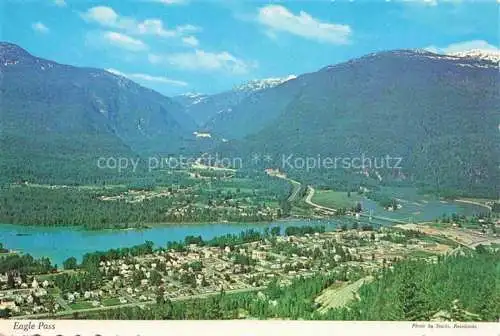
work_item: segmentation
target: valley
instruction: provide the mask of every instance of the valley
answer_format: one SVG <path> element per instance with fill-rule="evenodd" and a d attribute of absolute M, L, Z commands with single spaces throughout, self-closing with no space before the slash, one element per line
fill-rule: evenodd
<path fill-rule="evenodd" d="M 499 267 L 500 229 L 498 119 L 498 62 L 479 53 L 446 55 L 417 49 L 390 50 L 371 53 L 302 74 L 250 80 L 225 91 L 210 94 L 188 93 L 168 97 L 133 81 L 133 77 L 184 86 L 185 82 L 96 68 L 71 66 L 35 56 L 14 43 L 0 42 L 1 107 L 0 142 L 0 318 L 19 319 L 236 319 L 497 321 L 500 316 Z M 402 164 L 397 167 L 380 165 L 380 159 L 391 157 Z"/>
<path fill-rule="evenodd" d="M 172 241 L 155 248 L 151 241 L 135 246 L 85 254 L 81 262 L 71 257 L 62 262 L 65 270 L 53 270 L 49 262 L 37 263 L 30 259 L 17 261 L 21 273 L 17 275 L 8 271 L 8 265 L 18 259 L 18 255 L 7 256 L 0 260 L 0 272 L 6 272 L 0 281 L 0 294 L 3 309 L 8 308 L 15 318 L 95 317 L 99 314 L 112 314 L 116 310 L 137 308 L 144 313 L 168 303 L 174 305 L 178 302 L 212 302 L 212 298 L 237 297 L 257 292 L 257 299 L 265 299 L 266 305 L 280 307 L 280 299 L 276 300 L 268 293 L 276 286 L 285 290 L 301 281 L 320 279 L 344 288 L 333 293 L 324 292 L 312 297 L 317 304 L 317 314 L 311 311 L 315 319 L 337 312 L 347 305 L 358 304 L 354 297 L 363 293 L 363 279 L 374 279 L 383 269 L 397 267 L 399 260 L 420 260 L 431 264 L 442 263 L 452 256 L 473 256 L 475 244 L 464 243 L 465 230 L 460 241 L 448 234 L 455 228 L 409 226 L 373 228 L 338 228 L 332 231 L 325 231 L 325 226 L 317 225 L 290 226 L 283 230 L 278 226 L 268 226 L 262 231 L 250 229 L 232 235 L 218 236 L 208 239 L 190 235 L 178 242 Z M 178 307 L 178 313 L 190 311 L 188 307 Z M 248 312 L 236 318 L 249 318 Z M 224 310 L 221 317 L 233 312 Z M 499 246 L 497 242 L 482 242 Z M 483 247 L 482 253 L 491 253 Z"/>
<path fill-rule="evenodd" d="M 208 169 L 201 169 L 197 167 L 192 169 L 171 171 L 158 177 L 159 181 L 153 179 L 132 181 L 124 185 L 89 185 L 71 186 L 19 184 L 13 184 L 3 187 L 1 191 L 3 205 L 0 209 L 0 221 L 5 223 L 56 226 L 83 226 L 88 229 L 92 229 L 146 227 L 150 224 L 171 223 L 232 221 L 239 222 L 271 221 L 283 217 L 281 204 L 286 198 L 290 188 L 287 182 L 271 178 L 263 174 L 244 175 L 233 171 Z"/>

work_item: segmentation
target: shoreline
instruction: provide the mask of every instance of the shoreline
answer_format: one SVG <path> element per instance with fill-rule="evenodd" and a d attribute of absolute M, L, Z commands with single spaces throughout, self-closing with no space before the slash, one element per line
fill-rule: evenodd
<path fill-rule="evenodd" d="M 269 225 L 273 223 L 288 222 L 292 222 L 326 220 L 334 219 L 330 217 L 316 218 L 300 218 L 290 217 L 288 218 L 282 218 L 273 220 L 259 221 L 243 221 L 239 222 L 235 221 L 217 221 L 195 222 L 169 222 L 149 223 L 145 223 L 143 227 L 112 228 L 107 227 L 95 229 L 88 229 L 81 225 L 76 226 L 74 225 L 56 225 L 52 226 L 48 225 L 26 224 L 12 223 L 0 223 L 0 226 L 5 225 L 22 227 L 28 229 L 46 230 L 69 229 L 86 232 L 96 232 L 123 231 L 135 231 L 148 230 L 160 227 L 178 226 L 215 225 L 213 224 L 221 225 L 225 224 L 230 225 L 244 225 L 248 224 L 253 225 Z M 23 233 L 17 236 L 25 236 Z"/>
<path fill-rule="evenodd" d="M 455 199 L 454 202 L 461 203 L 463 203 L 475 205 L 488 209 L 490 211 L 492 211 L 492 207 L 485 204 L 484 204 L 477 202 L 468 200 L 460 199 Z"/>

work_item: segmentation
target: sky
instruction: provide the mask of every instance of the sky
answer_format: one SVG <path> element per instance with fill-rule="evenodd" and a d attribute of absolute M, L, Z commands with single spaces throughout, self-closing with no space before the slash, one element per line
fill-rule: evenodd
<path fill-rule="evenodd" d="M 36 56 L 71 65 L 101 68 L 124 76 L 169 96 L 190 92 L 210 94 L 225 91 L 248 80 L 295 75 L 316 71 L 323 67 L 382 50 L 424 48 L 441 54 L 470 49 L 485 49 L 498 51 L 499 39 L 499 0 L 468 1 L 452 0 L 353 0 L 272 1 L 200 0 L 129 0 L 107 1 L 65 0 L 0 0 L 0 40 L 17 44 Z"/>

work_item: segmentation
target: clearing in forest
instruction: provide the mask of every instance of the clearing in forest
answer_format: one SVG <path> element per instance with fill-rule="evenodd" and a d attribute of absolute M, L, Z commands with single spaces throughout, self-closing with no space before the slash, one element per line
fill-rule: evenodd
<path fill-rule="evenodd" d="M 321 313 L 324 313 L 330 309 L 343 307 L 356 298 L 359 288 L 364 284 L 373 281 L 373 276 L 369 276 L 358 280 L 352 283 L 345 283 L 340 285 L 335 284 L 324 290 L 314 301 L 322 305 L 317 311 Z"/>

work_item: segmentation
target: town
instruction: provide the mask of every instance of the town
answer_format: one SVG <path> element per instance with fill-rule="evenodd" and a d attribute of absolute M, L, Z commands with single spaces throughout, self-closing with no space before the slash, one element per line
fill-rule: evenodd
<path fill-rule="evenodd" d="M 489 233 L 489 239 L 471 229 L 461 229 L 450 224 L 444 228 L 440 226 L 430 226 L 402 225 L 375 229 L 369 226 L 325 232 L 324 227 L 289 227 L 282 233 L 280 227 L 266 228 L 263 233 L 251 230 L 233 236 L 229 235 L 205 241 L 200 237 L 189 236 L 182 242 L 169 242 L 165 248 L 154 249 L 151 242 L 134 247 L 91 254 L 84 256 L 82 263 L 78 264 L 75 258 L 69 258 L 64 264 L 64 270 L 53 269 L 48 260 L 37 261 L 30 257 L 7 253 L 2 259 L 4 274 L 0 276 L 0 311 L 3 317 L 34 318 L 73 316 L 78 313 L 93 312 L 124 307 L 142 307 L 167 300 L 185 300 L 207 297 L 221 292 L 230 293 L 255 292 L 261 291 L 274 281 L 281 286 L 287 286 L 296 278 L 335 272 L 340 275 L 345 285 L 372 280 L 379 270 L 392 267 L 393 262 L 410 258 L 424 259 L 431 263 L 436 262 L 440 256 L 468 253 L 469 248 L 484 243 L 498 248 L 500 242 L 497 236 Z M 331 302 L 323 302 L 325 310 Z M 462 236 L 453 234 L 460 231 Z"/>

